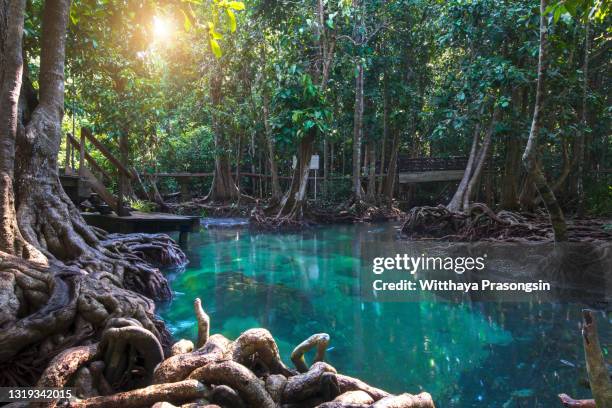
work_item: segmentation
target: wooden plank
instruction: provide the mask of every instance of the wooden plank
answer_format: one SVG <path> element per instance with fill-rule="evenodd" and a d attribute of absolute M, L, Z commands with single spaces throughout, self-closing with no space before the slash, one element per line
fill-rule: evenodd
<path fill-rule="evenodd" d="M 106 147 L 95 138 L 87 128 L 81 128 L 82 135 L 84 133 L 86 138 L 119 170 L 123 174 L 133 180 L 134 175 L 122 164 L 120 160 L 115 157 Z"/>
<path fill-rule="evenodd" d="M 407 172 L 399 172 L 399 182 L 403 184 L 406 183 L 419 183 L 441 181 L 447 181 L 460 180 L 463 176 L 465 170 L 441 170 L 437 171 L 415 172 L 405 173 Z"/>
<path fill-rule="evenodd" d="M 200 222 L 200 217 L 188 216 L 182 216 L 164 213 L 146 213 L 134 211 L 128 216 L 118 216 L 115 214 L 81 213 L 88 224 L 96 226 L 111 232 L 127 233 L 140 232 L 154 233 L 155 232 L 168 231 L 193 232 L 199 228 Z"/>
<path fill-rule="evenodd" d="M 110 175 L 101 167 L 100 166 L 92 156 L 86 152 L 85 153 L 85 158 L 89 164 L 90 164 L 94 171 L 96 171 L 102 174 L 107 180 L 111 180 L 112 179 Z M 80 150 L 80 144 L 72 135 L 68 134 L 67 135 L 68 139 L 70 142 L 75 148 Z"/>
<path fill-rule="evenodd" d="M 83 171 L 82 176 L 90 185 L 93 191 L 97 193 L 104 202 L 106 202 L 116 213 L 118 209 L 118 205 L 117 201 L 113 195 L 106 188 L 95 176 L 87 167 L 83 167 Z"/>

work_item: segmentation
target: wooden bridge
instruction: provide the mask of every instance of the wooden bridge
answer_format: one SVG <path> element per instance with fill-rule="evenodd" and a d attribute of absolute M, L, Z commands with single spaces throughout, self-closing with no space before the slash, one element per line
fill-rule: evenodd
<path fill-rule="evenodd" d="M 78 204 L 88 199 L 95 204 L 97 212 L 85 212 L 81 214 L 89 224 L 98 227 L 110 232 L 129 233 L 134 232 L 161 232 L 180 231 L 179 241 L 185 242 L 188 234 L 199 227 L 199 217 L 192 217 L 161 213 L 145 213 L 131 210 L 127 201 L 127 194 L 129 183 L 138 180 L 138 176 L 135 170 L 129 167 L 127 160 L 127 137 L 122 137 L 119 144 L 121 158 L 117 158 L 106 146 L 96 139 L 88 128 L 82 127 L 80 134 L 80 142 L 70 133 L 66 133 L 66 154 L 65 167 L 60 170 L 60 178 L 63 188 L 71 199 Z M 86 151 L 86 141 L 91 143 L 113 166 L 115 170 L 114 174 L 110 174 L 96 162 L 94 158 Z M 118 181 L 118 191 L 116 196 L 106 187 L 105 183 L 110 183 L 114 176 Z"/>
<path fill-rule="evenodd" d="M 411 158 L 401 155 L 398 159 L 398 179 L 401 184 L 434 182 L 441 181 L 450 181 L 461 180 L 467 165 L 468 158 L 464 156 L 443 158 L 436 157 L 422 158 Z"/>

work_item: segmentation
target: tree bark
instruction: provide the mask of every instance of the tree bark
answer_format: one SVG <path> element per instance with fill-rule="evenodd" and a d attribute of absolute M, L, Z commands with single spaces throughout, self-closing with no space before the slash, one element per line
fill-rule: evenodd
<path fill-rule="evenodd" d="M 486 133 L 476 162 L 473 170 L 463 198 L 463 210 L 466 211 L 469 209 L 475 186 L 479 181 L 486 161 L 489 155 L 490 148 L 492 141 L 492 136 L 499 117 L 499 111 L 497 107 L 495 107 L 492 119 L 489 127 Z"/>
<path fill-rule="evenodd" d="M 584 182 L 583 178 L 584 170 L 585 148 L 585 141 L 586 137 L 588 112 L 587 113 L 588 103 L 588 95 L 589 83 L 588 79 L 589 71 L 590 32 L 589 18 L 585 24 L 585 46 L 583 66 L 583 92 L 582 97 L 581 128 L 578 139 L 576 140 L 575 153 L 576 166 L 575 183 L 575 190 L 578 198 L 577 209 L 577 214 L 581 216 L 584 209 Z"/>
<path fill-rule="evenodd" d="M 515 210 L 519 208 L 518 191 L 521 167 L 520 139 L 517 137 L 508 137 L 506 141 L 506 153 L 503 178 L 501 189 L 501 208 L 508 210 Z"/>
<path fill-rule="evenodd" d="M 14 184 L 15 146 L 19 124 L 19 100 L 22 83 L 23 67 L 22 45 L 24 18 L 25 0 L 1 0 L 0 5 L 0 224 L 0 249 L 10 254 L 32 258 L 41 258 L 42 254 L 37 251 L 23 239 L 18 224 L 15 206 Z"/>
<path fill-rule="evenodd" d="M 368 155 L 369 154 L 368 184 L 367 189 L 367 201 L 370 203 L 375 203 L 376 191 L 376 152 L 374 140 L 369 143 Z"/>
<path fill-rule="evenodd" d="M 225 138 L 223 134 L 223 127 L 219 112 L 223 101 L 222 80 L 222 74 L 219 73 L 211 78 L 211 98 L 214 111 L 213 116 L 213 122 L 214 140 L 216 152 L 215 159 L 215 166 L 211 188 L 206 198 L 207 201 L 227 203 L 225 202 L 236 201 L 240 196 L 240 192 L 231 174 L 231 161 L 227 152 L 227 148 Z"/>
<path fill-rule="evenodd" d="M 393 135 L 392 147 L 389 162 L 387 173 L 384 184 L 383 193 L 386 198 L 387 204 L 390 208 L 392 204 L 397 168 L 397 163 L 400 146 L 399 130 L 394 130 Z"/>
<path fill-rule="evenodd" d="M 357 73 L 355 83 L 354 123 L 353 136 L 353 196 L 356 201 L 362 201 L 361 171 L 361 148 L 363 132 L 363 122 L 364 100 L 363 96 L 364 84 L 364 69 L 363 64 L 359 63 L 357 66 Z"/>
<path fill-rule="evenodd" d="M 481 127 L 480 118 L 475 127 L 473 138 L 467 165 L 459 185 L 453 197 L 447 207 L 450 212 L 457 212 L 463 209 L 464 196 L 470 180 L 477 154 L 477 150 L 480 138 Z M 480 112 L 482 117 L 482 107 Z"/>
<path fill-rule="evenodd" d="M 263 109 L 265 132 L 266 141 L 268 149 L 268 157 L 271 180 L 271 198 L 273 203 L 277 203 L 281 198 L 281 192 L 275 153 L 275 149 L 271 125 L 270 126 L 269 101 L 268 97 L 264 92 L 263 99 Z"/>
<path fill-rule="evenodd" d="M 523 164 L 531 177 L 548 211 L 551 223 L 553 228 L 555 241 L 558 242 L 567 240 L 566 227 L 565 219 L 562 210 L 539 165 L 537 158 L 537 142 L 541 126 L 541 117 L 544 101 L 544 83 L 546 75 L 547 53 L 547 36 L 548 30 L 545 12 L 547 5 L 547 0 L 540 0 L 540 38 L 537 79 L 536 96 L 531 128 L 527 145 L 522 157 Z"/>

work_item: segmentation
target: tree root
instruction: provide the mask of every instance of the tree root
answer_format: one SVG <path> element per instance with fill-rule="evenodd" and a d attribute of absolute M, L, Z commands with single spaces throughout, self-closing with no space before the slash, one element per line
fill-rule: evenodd
<path fill-rule="evenodd" d="M 197 297 L 194 302 L 194 307 L 196 318 L 198 325 L 198 336 L 196 344 L 196 348 L 200 348 L 204 346 L 208 339 L 210 335 L 210 319 L 208 315 L 204 311 L 201 304 L 201 300 Z"/>
<path fill-rule="evenodd" d="M 554 238 L 553 230 L 547 217 L 543 215 L 521 214 L 508 211 L 501 211 L 497 214 L 484 204 L 474 202 L 466 212 L 452 212 L 442 205 L 435 207 L 415 207 L 410 211 L 402 228 L 402 235 L 407 238 L 414 239 L 437 239 L 453 241 L 473 241 L 486 240 L 506 242 L 551 242 Z M 575 242 L 606 241 L 612 240 L 612 233 L 603 228 L 603 222 L 598 222 L 594 220 L 575 220 L 568 224 L 568 240 Z"/>
<path fill-rule="evenodd" d="M 304 354 L 311 350 L 312 348 L 316 347 L 316 354 L 312 362 L 319 362 L 324 360 L 327 347 L 329 343 L 330 337 L 326 332 L 313 335 L 297 346 L 293 351 L 291 355 L 291 359 L 298 371 L 303 373 L 309 370 L 304 358 Z"/>
<path fill-rule="evenodd" d="M 113 395 L 96 397 L 70 403 L 70 408 L 103 408 L 110 407 L 137 408 L 145 406 L 150 406 L 158 402 L 168 401 L 174 403 L 182 403 L 205 397 L 210 394 L 210 389 L 199 382 L 195 380 L 185 380 L 180 382 L 152 385 L 148 387 L 131 391 L 119 393 Z"/>
<path fill-rule="evenodd" d="M 197 369 L 192 372 L 188 378 L 195 379 L 204 383 L 230 386 L 237 391 L 240 396 L 249 406 L 265 408 L 275 408 L 276 405 L 258 378 L 248 369 L 242 365 L 233 361 L 226 361 L 218 363 L 211 363 Z"/>
<path fill-rule="evenodd" d="M 170 296 L 168 284 L 160 271 L 147 263 L 140 256 L 146 256 L 144 250 L 135 251 L 130 248 L 131 243 L 153 242 L 156 247 L 155 252 L 168 254 L 164 262 L 184 261 L 184 255 L 167 236 L 108 236 L 102 231 L 93 229 L 97 239 L 103 238 L 92 251 L 100 255 L 101 260 L 85 255 L 66 264 L 52 259 L 45 264 L 32 262 L 0 252 L 0 274 L 2 281 L 0 288 L 0 299 L 2 306 L 0 315 L 0 386 L 26 386 L 36 383 L 51 359 L 67 349 L 102 337 L 108 322 L 118 318 L 127 318 L 151 335 L 164 349 L 170 347 L 170 337 L 163 324 L 154 314 L 154 302 L 147 297 L 162 298 Z M 130 344 L 134 358 L 141 358 L 144 349 L 138 350 Z M 160 361 L 163 356 L 157 349 L 157 357 Z M 142 373 L 152 373 L 152 366 Z M 154 361 L 148 355 L 146 361 Z"/>
<path fill-rule="evenodd" d="M 596 408 L 595 399 L 576 400 L 570 397 L 566 394 L 559 394 L 558 396 L 560 400 L 564 407 L 569 408 Z"/>
<path fill-rule="evenodd" d="M 435 408 L 428 393 L 392 395 L 354 378 L 338 374 L 335 368 L 323 361 L 315 361 L 309 369 L 302 373 L 288 369 L 281 360 L 275 340 L 266 329 L 249 329 L 232 342 L 219 334 L 211 335 L 202 347 L 192 351 L 190 342 L 183 340 L 178 352 L 158 364 L 151 375 L 152 368 L 161 360 L 161 347 L 156 337 L 137 318 L 108 318 L 100 343 L 69 349 L 57 357 L 47 369 L 40 383 L 49 386 L 73 386 L 77 388 L 77 395 L 88 398 L 71 400 L 69 407 L 93 407 L 120 406 L 126 408 L 146 406 L 167 407 L 182 403 L 184 407 L 208 406 L 212 403 L 224 408 L 278 408 L 320 407 L 325 408 Z M 293 360 L 306 366 L 303 356 L 309 349 L 317 347 L 316 360 L 323 360 L 330 336 L 322 333 L 311 336 L 294 350 Z M 195 301 L 195 315 L 206 315 L 200 302 Z M 142 382 L 125 381 L 135 370 Z M 145 387 L 128 391 L 124 390 L 134 385 Z"/>

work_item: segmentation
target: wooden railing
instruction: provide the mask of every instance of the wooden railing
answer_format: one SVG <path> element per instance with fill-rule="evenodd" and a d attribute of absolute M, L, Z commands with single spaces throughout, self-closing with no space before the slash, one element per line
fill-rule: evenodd
<path fill-rule="evenodd" d="M 119 215 L 130 215 L 125 203 L 125 198 L 127 183 L 137 177 L 135 172 L 130 171 L 128 165 L 113 155 L 109 149 L 96 139 L 88 128 L 82 127 L 80 133 L 80 141 L 75 138 L 72 134 L 67 133 L 66 138 L 66 153 L 65 170 L 66 174 L 77 174 L 88 182 L 92 188 L 100 197 L 104 201 Z M 86 150 L 86 141 L 89 141 L 114 167 L 119 183 L 119 187 L 118 196 L 116 197 L 106 188 L 104 184 L 99 178 L 107 182 L 113 180 L 113 175 L 110 174 L 98 164 L 94 157 L 89 154 Z M 78 170 L 75 169 L 75 152 L 78 152 L 79 164 Z M 124 149 L 126 144 L 122 143 L 120 147 Z M 121 156 L 127 158 L 127 152 Z M 93 171 L 93 172 L 87 167 L 88 165 Z"/>

